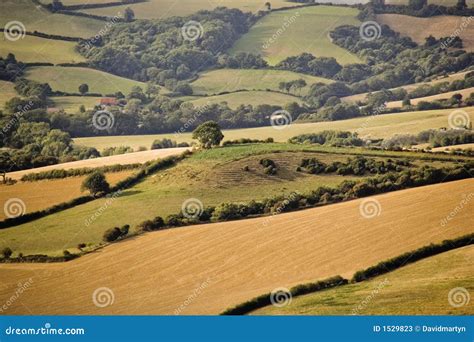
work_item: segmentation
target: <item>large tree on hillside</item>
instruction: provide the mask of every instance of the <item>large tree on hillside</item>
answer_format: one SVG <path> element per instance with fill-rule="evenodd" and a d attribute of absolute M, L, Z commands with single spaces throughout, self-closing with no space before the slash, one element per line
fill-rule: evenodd
<path fill-rule="evenodd" d="M 87 190 L 89 190 L 92 195 L 94 196 L 100 193 L 105 193 L 109 191 L 110 187 L 103 173 L 98 171 L 93 173 L 86 178 L 82 184 L 81 189 L 82 191 Z"/>
<path fill-rule="evenodd" d="M 193 139 L 197 139 L 203 148 L 208 149 L 214 146 L 218 146 L 224 137 L 219 126 L 216 122 L 212 121 L 207 121 L 196 128 L 193 132 Z"/>

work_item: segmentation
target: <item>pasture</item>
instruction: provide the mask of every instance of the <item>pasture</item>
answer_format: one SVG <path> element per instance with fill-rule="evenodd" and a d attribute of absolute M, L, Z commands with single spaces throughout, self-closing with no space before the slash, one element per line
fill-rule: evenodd
<path fill-rule="evenodd" d="M 474 276 L 472 272 L 472 260 L 474 260 L 474 246 L 468 246 L 427 258 L 371 280 L 294 298 L 290 305 L 280 308 L 269 306 L 251 313 L 258 315 L 349 315 L 355 312 L 360 315 L 474 315 L 474 305 L 472 301 L 458 308 L 451 306 L 448 300 L 448 294 L 453 288 L 464 287 L 470 292 L 474 291 Z M 373 291 L 377 291 L 374 296 Z M 358 309 L 360 305 L 363 309 Z"/>
<path fill-rule="evenodd" d="M 34 67 L 26 69 L 25 77 L 35 81 L 48 83 L 54 91 L 59 91 L 71 93 L 79 93 L 78 88 L 80 84 L 88 84 L 90 93 L 98 93 L 103 95 L 112 94 L 120 91 L 124 94 L 129 94 L 133 86 L 138 86 L 145 90 L 147 84 L 93 69 L 78 67 L 67 67 L 44 66 L 40 67 Z"/>
<path fill-rule="evenodd" d="M 14 84 L 11 82 L 0 80 L 0 110 L 2 109 L 7 101 L 16 96 L 17 96 L 17 94 L 14 88 Z"/>
<path fill-rule="evenodd" d="M 247 52 L 261 55 L 273 66 L 287 57 L 298 55 L 304 52 L 310 53 L 317 57 L 335 57 L 340 64 L 358 63 L 362 62 L 358 57 L 332 43 L 329 37 L 329 32 L 339 25 L 360 25 L 356 18 L 358 10 L 353 8 L 324 6 L 311 6 L 296 9 L 274 12 L 260 19 L 249 31 L 234 44 L 228 53 Z"/>
<path fill-rule="evenodd" d="M 302 100 L 295 96 L 283 93 L 266 91 L 241 91 L 243 92 L 238 92 L 220 95 L 201 97 L 194 97 L 186 100 L 194 104 L 195 107 L 205 106 L 211 104 L 225 102 L 230 108 L 235 109 L 241 105 L 249 105 L 256 106 L 266 104 L 281 106 L 294 102 L 301 104 Z"/>
<path fill-rule="evenodd" d="M 50 97 L 52 104 L 53 108 L 55 108 L 59 110 L 63 110 L 68 113 L 78 113 L 82 104 L 87 110 L 92 110 L 95 106 L 100 104 L 101 97 L 79 96 L 60 96 L 58 97 Z"/>
<path fill-rule="evenodd" d="M 0 27 L 5 27 L 6 24 L 12 21 L 20 21 L 25 27 L 26 31 L 32 32 L 37 31 L 45 33 L 72 37 L 87 38 L 92 37 L 106 25 L 105 21 L 75 16 L 60 14 L 53 14 L 36 5 L 30 0 L 15 0 L 13 1 L 2 1 L 0 15 Z M 48 49 L 57 49 L 58 46 L 50 45 Z"/>
<path fill-rule="evenodd" d="M 48 39 L 31 36 L 28 35 L 21 39 L 14 41 L 6 40 L 2 35 L 3 41 L 2 39 L 0 46 L 0 55 L 5 56 L 9 53 L 13 53 L 18 61 L 31 63 L 34 62 L 59 64 L 60 63 L 77 63 L 84 62 L 85 58 L 75 51 L 76 43 L 58 40 Z"/>
<path fill-rule="evenodd" d="M 357 132 L 361 137 L 373 139 L 390 137 L 401 132 L 405 134 L 416 134 L 423 130 L 440 128 L 449 126 L 448 118 L 452 110 L 445 109 L 443 110 L 435 110 L 389 114 L 357 118 L 346 120 L 327 122 L 305 123 L 294 123 L 280 130 L 275 129 L 271 126 L 230 130 L 223 130 L 224 140 L 233 140 L 242 138 L 261 139 L 271 137 L 281 143 L 296 135 L 319 132 L 325 130 L 340 130 Z M 80 145 L 95 147 L 100 150 L 113 146 L 126 145 L 136 148 L 140 146 L 150 146 L 155 139 L 167 138 L 181 142 L 192 142 L 191 133 L 184 133 L 180 134 L 166 134 L 131 136 L 118 136 L 75 138 L 74 142 Z M 474 122 L 474 107 L 462 108 L 469 115 L 470 121 Z"/>
<path fill-rule="evenodd" d="M 443 229 L 439 223 L 459 202 L 473 184 L 472 179 L 389 193 L 375 197 L 380 204 L 380 215 L 370 219 L 362 217 L 359 210 L 362 200 L 353 201 L 269 217 L 203 225 L 159 231 L 118 243 L 70 262 L 57 264 L 0 264 L 0 276 L 4 283 L 0 290 L 0 301 L 5 302 L 17 286 L 18 280 L 33 277 L 32 286 L 8 308 L 8 314 L 176 314 L 217 314 L 232 306 L 279 287 L 288 287 L 336 275 L 351 277 L 356 271 L 431 243 L 436 243 L 472 232 L 472 218 L 469 210 L 460 211 Z M 102 308 L 97 307 L 91 300 L 92 293 L 99 287 L 108 287 L 114 292 L 115 304 Z M 62 240 L 65 249 L 69 240 L 64 231 L 71 225 L 63 220 L 61 233 L 53 234 Z M 179 309 L 194 290 L 204 285 L 204 289 L 183 309 Z M 29 239 L 35 235 L 37 244 L 49 236 L 30 231 Z M 126 211 L 129 218 L 138 214 L 136 208 L 128 207 Z M 75 234 L 84 237 L 83 226 L 76 226 Z M 38 225 L 37 229 L 44 234 L 48 228 Z M 25 227 L 12 228 L 25 235 Z M 28 238 L 18 235 L 17 239 L 25 242 Z M 3 242 L 5 230 L 1 230 Z"/>
<path fill-rule="evenodd" d="M 307 86 L 297 91 L 296 95 L 305 95 L 311 85 L 318 82 L 327 83 L 333 82 L 333 80 L 282 70 L 234 69 L 219 69 L 202 73 L 197 80 L 191 83 L 194 94 L 201 95 L 215 94 L 223 92 L 232 92 L 243 89 L 248 90 L 256 90 L 263 91 L 268 89 L 276 91 L 280 91 L 278 87 L 280 82 L 288 82 L 293 80 L 302 79 L 307 83 Z"/>
<path fill-rule="evenodd" d="M 448 37 L 452 34 L 459 35 L 463 42 L 463 48 L 467 51 L 474 51 L 474 29 L 473 25 L 469 25 L 469 21 L 465 22 L 467 17 L 453 16 L 449 16 L 445 15 L 426 18 L 421 18 L 396 14 L 381 14 L 377 16 L 377 21 L 381 23 L 386 24 L 396 31 L 401 33 L 402 35 L 410 37 L 411 39 L 420 44 L 425 43 L 425 38 L 431 35 L 438 39 L 442 37 Z"/>

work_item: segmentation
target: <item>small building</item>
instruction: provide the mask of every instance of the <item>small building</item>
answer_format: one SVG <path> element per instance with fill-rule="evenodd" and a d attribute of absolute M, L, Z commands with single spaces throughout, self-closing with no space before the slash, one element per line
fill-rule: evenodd
<path fill-rule="evenodd" d="M 100 106 L 105 107 L 113 106 L 117 106 L 119 104 L 117 99 L 112 97 L 103 97 L 105 98 L 101 98 L 100 102 Z"/>

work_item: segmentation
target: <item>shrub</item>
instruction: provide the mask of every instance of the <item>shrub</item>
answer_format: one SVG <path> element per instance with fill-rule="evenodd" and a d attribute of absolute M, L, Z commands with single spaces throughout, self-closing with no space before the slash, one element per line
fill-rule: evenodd
<path fill-rule="evenodd" d="M 80 251 L 81 250 L 86 247 L 86 244 L 84 243 L 79 243 L 77 247 Z"/>
<path fill-rule="evenodd" d="M 10 258 L 13 253 L 13 251 L 8 247 L 4 247 L 6 248 L 2 249 L 2 252 L 1 252 L 4 258 L 6 259 Z"/>
<path fill-rule="evenodd" d="M 112 242 L 117 240 L 118 239 L 127 235 L 129 231 L 130 226 L 129 225 L 125 225 L 121 228 L 115 227 L 107 230 L 104 232 L 103 239 L 106 242 Z"/>

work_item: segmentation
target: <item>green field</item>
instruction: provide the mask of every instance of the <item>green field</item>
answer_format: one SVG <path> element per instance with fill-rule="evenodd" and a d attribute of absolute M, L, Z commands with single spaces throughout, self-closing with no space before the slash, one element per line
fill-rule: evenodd
<path fill-rule="evenodd" d="M 217 94 L 221 92 L 231 92 L 244 89 L 247 90 L 265 90 L 269 89 L 279 91 L 278 86 L 280 82 L 286 82 L 299 79 L 305 80 L 308 86 L 297 92 L 296 95 L 305 95 L 311 85 L 318 82 L 327 83 L 333 82 L 332 80 L 289 71 L 279 70 L 238 69 L 218 69 L 201 74 L 198 79 L 191 84 L 194 94 L 205 95 Z"/>
<path fill-rule="evenodd" d="M 124 94 L 130 93 L 132 87 L 140 86 L 144 91 L 146 87 L 145 83 L 132 80 L 97 70 L 88 68 L 68 67 L 56 67 L 47 66 L 43 67 L 34 67 L 26 69 L 25 77 L 40 82 L 45 82 L 49 84 L 54 91 L 60 91 L 72 93 L 78 93 L 78 86 L 84 83 L 89 85 L 89 93 L 99 93 L 103 95 L 109 94 L 113 94 L 120 91 Z"/>
<path fill-rule="evenodd" d="M 294 191 L 307 192 L 322 185 L 333 186 L 343 181 L 359 178 L 352 176 L 344 176 L 332 174 L 310 175 L 295 171 L 302 158 L 315 157 L 324 162 L 345 161 L 349 155 L 343 153 L 360 153 L 377 156 L 421 156 L 414 153 L 381 152 L 358 149 L 346 149 L 301 145 L 279 144 L 258 144 L 235 146 L 204 151 L 194 155 L 172 168 L 156 173 L 137 185 L 124 191 L 89 227 L 83 223 L 103 206 L 106 200 L 100 199 L 24 224 L 7 229 L 0 230 L 0 241 L 14 250 L 26 254 L 35 253 L 58 254 L 65 248 L 73 248 L 82 242 L 96 244 L 100 242 L 104 231 L 109 228 L 129 224 L 134 227 L 141 222 L 159 215 L 165 217 L 170 214 L 179 213 L 183 202 L 190 198 L 198 198 L 205 206 L 216 205 L 223 202 L 246 202 L 265 198 L 280 194 L 288 194 Z M 265 174 L 259 162 L 260 158 L 271 158 L 279 167 L 277 175 L 271 176 Z M 442 165 L 449 165 L 448 156 Z M 249 166 L 249 171 L 244 171 L 243 166 Z M 425 162 L 415 160 L 415 164 Z"/>
<path fill-rule="evenodd" d="M 88 38 L 93 36 L 107 24 L 103 21 L 87 18 L 75 16 L 59 14 L 53 14 L 35 5 L 31 0 L 16 0 L 14 1 L 2 1 L 0 15 L 0 27 L 5 27 L 5 25 L 11 21 L 20 21 L 25 27 L 28 32 L 38 31 L 44 33 L 73 37 Z"/>
<path fill-rule="evenodd" d="M 11 82 L 4 81 L 0 80 L 0 110 L 3 108 L 5 103 L 12 98 L 16 96 L 18 96 L 14 88 L 14 84 Z"/>
<path fill-rule="evenodd" d="M 64 96 L 60 97 L 53 97 L 49 98 L 53 101 L 54 108 L 62 109 L 69 113 L 77 113 L 81 105 L 84 105 L 87 110 L 95 108 L 93 106 L 100 104 L 101 97 L 95 97 L 83 96 L 85 97 L 77 96 Z"/>
<path fill-rule="evenodd" d="M 31 36 L 25 36 L 24 38 L 16 41 L 11 41 L 4 39 L 0 45 L 0 56 L 4 57 L 9 53 L 13 53 L 18 61 L 25 62 L 32 62 L 51 63 L 55 64 L 62 63 L 73 63 L 84 62 L 85 58 L 78 54 L 75 50 L 76 43 L 57 40 L 47 39 Z"/>
<path fill-rule="evenodd" d="M 464 305 L 456 308 L 450 305 L 448 298 L 449 292 L 453 289 L 462 287 L 472 294 L 474 290 L 474 275 L 472 271 L 472 260 L 474 260 L 474 246 L 467 246 L 422 260 L 371 280 L 294 298 L 290 305 L 280 308 L 270 306 L 256 311 L 251 314 L 264 315 L 349 315 L 353 314 L 366 315 L 474 315 L 474 304 L 472 300 Z"/>
<path fill-rule="evenodd" d="M 242 138 L 263 139 L 268 137 L 272 137 L 277 141 L 283 142 L 296 135 L 323 131 L 324 130 L 346 130 L 358 132 L 360 136 L 367 138 L 385 138 L 390 137 L 396 134 L 415 134 L 427 129 L 434 129 L 444 127 L 448 127 L 448 117 L 452 110 L 436 110 L 400 113 L 350 119 L 346 120 L 328 122 L 306 123 L 299 124 L 295 123 L 281 130 L 277 130 L 270 126 L 262 127 L 231 130 L 224 130 L 224 140 L 232 140 Z M 168 138 L 181 142 L 190 142 L 192 141 L 190 132 L 177 135 L 171 134 L 145 135 L 133 136 L 117 136 L 76 138 L 75 142 L 80 145 L 91 146 L 101 150 L 105 148 L 113 146 L 126 145 L 136 148 L 140 146 L 150 146 L 154 139 Z M 474 107 L 464 108 L 470 117 L 472 122 L 474 119 Z"/>
<path fill-rule="evenodd" d="M 238 8 L 245 12 L 256 12 L 264 9 L 265 1 L 253 0 L 221 0 L 216 2 L 205 0 L 180 0 L 178 4 L 175 0 L 149 0 L 149 1 L 141 3 L 95 9 L 82 10 L 82 12 L 100 15 L 105 15 L 112 16 L 117 15 L 118 12 L 122 13 L 127 6 L 133 9 L 137 18 L 144 19 L 158 19 L 176 16 L 186 16 L 194 13 L 200 10 L 211 10 L 218 6 L 222 6 L 230 8 Z M 287 7 L 300 5 L 297 3 L 289 2 L 282 0 L 275 0 L 271 2 L 273 8 Z M 71 4 L 84 3 L 84 0 L 65 0 L 63 4 Z M 99 3 L 103 1 L 108 2 L 104 0 L 94 2 Z"/>
<path fill-rule="evenodd" d="M 335 57 L 340 64 L 361 63 L 358 57 L 332 43 L 328 35 L 333 28 L 343 25 L 358 25 L 360 21 L 356 17 L 358 10 L 353 8 L 324 6 L 313 6 L 303 8 L 274 12 L 264 17 L 255 24 L 246 35 L 240 38 L 230 50 L 229 53 L 246 52 L 260 54 L 273 66 L 287 57 L 298 55 L 304 52 L 310 53 L 317 57 Z M 268 40 L 275 36 L 273 43 Z"/>
<path fill-rule="evenodd" d="M 301 104 L 302 103 L 301 99 L 295 96 L 282 93 L 265 91 L 244 91 L 242 92 L 238 92 L 221 95 L 202 97 L 198 97 L 184 98 L 183 100 L 192 102 L 197 107 L 205 106 L 210 104 L 226 102 L 230 108 L 234 109 L 242 105 L 250 105 L 255 106 L 265 104 L 283 106 L 289 103 L 296 102 Z"/>

